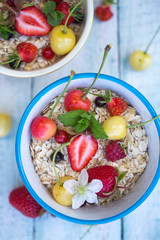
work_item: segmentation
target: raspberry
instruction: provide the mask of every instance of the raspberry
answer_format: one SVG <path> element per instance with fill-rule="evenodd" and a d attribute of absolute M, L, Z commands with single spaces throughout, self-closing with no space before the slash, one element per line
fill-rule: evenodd
<path fill-rule="evenodd" d="M 126 157 L 126 155 L 123 148 L 122 147 L 120 143 L 120 141 L 112 141 L 111 143 L 107 145 L 106 150 L 106 157 L 108 161 L 110 161 L 114 162 L 114 161 L 122 159 Z"/>

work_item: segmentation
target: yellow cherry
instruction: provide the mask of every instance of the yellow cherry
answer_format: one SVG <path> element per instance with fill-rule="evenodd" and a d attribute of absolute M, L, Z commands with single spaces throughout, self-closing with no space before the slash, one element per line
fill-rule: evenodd
<path fill-rule="evenodd" d="M 103 123 L 102 128 L 103 126 L 104 130 L 108 136 L 109 139 L 112 140 L 117 140 L 121 139 L 125 137 L 127 132 L 126 124 L 126 120 L 121 116 L 113 116 L 109 118 Z"/>
<path fill-rule="evenodd" d="M 50 44 L 52 49 L 55 54 L 60 55 L 64 55 L 71 51 L 74 47 L 76 43 L 76 38 L 74 33 L 72 29 L 67 27 L 66 26 L 66 30 L 65 34 L 63 31 L 64 29 L 64 25 L 59 25 L 55 27 L 54 27 L 50 34 Z"/>
<path fill-rule="evenodd" d="M 62 205 L 67 206 L 73 205 L 72 204 L 72 199 L 73 195 L 71 195 L 62 185 L 61 187 L 59 182 L 57 182 L 54 186 L 52 190 L 53 195 L 56 201 L 57 202 Z M 66 176 L 64 177 L 63 177 L 59 180 L 63 183 L 68 180 L 73 179 L 72 177 Z"/>
<path fill-rule="evenodd" d="M 150 55 L 144 52 L 138 50 L 134 52 L 133 52 L 130 57 L 130 64 L 132 67 L 134 69 L 138 71 L 142 71 L 148 69 L 152 64 L 152 59 Z"/>
<path fill-rule="evenodd" d="M 9 115 L 5 113 L 1 113 L 0 116 L 0 138 L 6 136 L 9 132 L 11 128 L 12 123 L 11 119 Z"/>

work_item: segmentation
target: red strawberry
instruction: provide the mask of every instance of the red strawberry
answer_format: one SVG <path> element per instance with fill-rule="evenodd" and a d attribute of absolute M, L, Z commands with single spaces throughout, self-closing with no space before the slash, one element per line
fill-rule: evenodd
<path fill-rule="evenodd" d="M 18 44 L 17 49 L 17 51 L 22 61 L 26 61 L 24 62 L 29 63 L 31 62 L 36 58 L 38 51 L 37 49 L 33 44 L 29 43 L 21 42 L 23 43 Z"/>
<path fill-rule="evenodd" d="M 45 16 L 37 7 L 33 6 L 31 6 L 21 9 L 20 14 L 16 17 L 15 22 L 15 30 L 19 33 L 23 35 L 30 36 L 44 36 L 48 34 L 51 30 L 51 26 L 47 23 L 47 19 Z"/>
<path fill-rule="evenodd" d="M 114 161 L 122 159 L 126 157 L 127 156 L 124 151 L 124 150 L 121 145 L 120 141 L 113 141 L 107 145 L 106 150 L 106 157 L 108 161 L 110 161 L 114 162 Z"/>
<path fill-rule="evenodd" d="M 97 7 L 95 13 L 96 11 L 96 14 L 99 19 L 99 20 L 104 21 L 110 20 L 112 18 L 113 14 L 111 10 L 110 5 L 102 5 Z"/>
<path fill-rule="evenodd" d="M 62 12 L 65 16 L 62 21 L 62 22 L 60 23 L 64 25 L 67 18 L 70 12 L 70 7 L 68 3 L 67 2 L 63 2 L 59 4 L 56 6 L 56 11 L 58 11 Z M 67 25 L 69 25 L 74 21 L 74 17 L 71 16 L 68 21 Z"/>
<path fill-rule="evenodd" d="M 111 101 L 107 103 L 107 108 L 110 114 L 114 116 L 117 115 L 121 115 L 125 110 L 126 112 L 127 106 L 127 105 L 126 101 L 119 97 L 114 97 L 116 98 L 111 98 Z"/>
<path fill-rule="evenodd" d="M 85 135 L 81 134 L 83 135 L 78 135 L 71 143 L 67 148 L 70 161 L 72 169 L 77 172 L 81 171 L 89 162 L 95 155 L 98 148 L 98 144 L 97 140 L 93 137 L 89 135 Z"/>
<path fill-rule="evenodd" d="M 10 204 L 14 207 L 24 215 L 31 218 L 35 218 L 39 216 L 42 208 L 33 198 L 25 187 L 26 186 L 22 186 L 15 189 L 11 192 L 9 196 L 9 200 Z"/>
<path fill-rule="evenodd" d="M 103 166 L 100 166 L 92 168 L 87 170 L 88 172 L 89 177 L 89 181 L 90 183 L 93 179 L 97 179 L 101 180 L 103 184 L 103 188 L 97 194 L 99 197 L 104 198 L 109 197 L 103 194 L 103 193 L 107 193 L 111 192 L 110 196 L 112 194 L 112 190 L 113 191 L 116 184 L 116 177 L 118 178 L 117 170 L 113 167 L 108 165 Z"/>

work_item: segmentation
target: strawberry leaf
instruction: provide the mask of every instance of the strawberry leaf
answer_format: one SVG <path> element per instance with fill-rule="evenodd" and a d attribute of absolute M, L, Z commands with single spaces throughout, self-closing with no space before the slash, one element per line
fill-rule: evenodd
<path fill-rule="evenodd" d="M 80 119 L 81 119 L 81 114 L 86 113 L 86 111 L 84 110 L 77 110 L 75 111 L 71 111 L 64 114 L 60 115 L 57 117 L 59 121 L 65 125 L 67 127 L 72 126 L 70 127 L 75 127 Z"/>
<path fill-rule="evenodd" d="M 91 116 L 91 121 L 90 125 L 91 129 L 92 132 L 95 137 L 95 138 L 100 139 L 107 139 L 108 137 L 104 130 L 99 122 L 99 121 L 96 120 L 95 117 Z"/>
<path fill-rule="evenodd" d="M 126 171 L 122 173 L 121 173 L 118 178 L 118 182 L 122 180 L 125 176 L 127 172 Z"/>

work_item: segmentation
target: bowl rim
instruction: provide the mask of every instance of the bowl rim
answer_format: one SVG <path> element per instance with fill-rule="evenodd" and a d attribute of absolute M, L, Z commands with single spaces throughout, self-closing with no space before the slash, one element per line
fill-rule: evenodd
<path fill-rule="evenodd" d="M 83 224 L 92 225 L 102 224 L 117 220 L 129 214 L 130 213 L 143 203 L 146 199 L 151 193 L 155 187 L 160 177 L 160 155 L 159 157 L 158 166 L 154 177 L 150 185 L 146 191 L 137 202 L 136 202 L 131 206 L 122 212 L 109 218 L 105 218 L 97 220 L 87 220 L 74 218 L 66 215 L 55 210 L 46 204 L 36 193 L 30 184 L 26 176 L 23 168 L 20 150 L 21 148 L 21 138 L 24 125 L 27 118 L 30 112 L 30 111 L 39 100 L 42 97 L 49 91 L 54 88 L 68 81 L 68 76 L 56 81 L 52 83 L 39 92 L 28 105 L 20 121 L 17 132 L 16 139 L 15 148 L 16 160 L 19 172 L 24 184 L 30 193 L 37 202 L 48 211 L 54 215 L 62 219 L 75 223 Z M 100 74 L 99 78 L 119 84 L 131 92 L 138 97 L 148 110 L 153 118 L 157 116 L 156 112 L 152 106 L 148 101 L 139 91 L 129 84 L 117 78 L 104 74 Z M 74 76 L 74 80 L 78 79 L 89 78 L 94 78 L 96 75 L 96 73 L 81 73 Z M 158 136 L 160 142 L 160 120 L 156 119 L 154 122 L 157 129 Z"/>
<path fill-rule="evenodd" d="M 85 24 L 81 35 L 78 41 L 72 50 L 61 59 L 61 60 L 54 64 L 50 66 L 40 69 L 36 70 L 26 71 L 20 70 L 22 71 L 10 69 L 3 66 L 0 66 L 0 73 L 8 76 L 22 78 L 29 78 L 40 77 L 49 74 L 58 70 L 67 64 L 77 56 L 80 51 L 81 51 L 85 44 L 90 34 L 92 28 L 94 16 L 94 2 L 93 0 L 89 0 L 88 3 L 89 8 L 88 9 L 88 14 L 86 18 L 86 24 Z"/>

